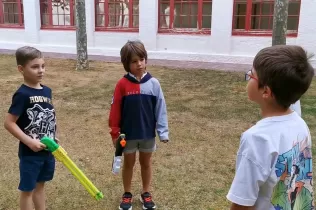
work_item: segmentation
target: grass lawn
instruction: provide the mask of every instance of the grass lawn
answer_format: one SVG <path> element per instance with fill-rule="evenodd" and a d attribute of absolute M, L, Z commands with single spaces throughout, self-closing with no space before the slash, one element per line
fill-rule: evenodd
<path fill-rule="evenodd" d="M 152 188 L 153 195 L 159 209 L 170 210 L 174 209 L 185 210 L 219 210 L 228 209 L 230 203 L 225 199 L 234 174 L 235 156 L 238 148 L 240 134 L 260 118 L 258 108 L 253 104 L 248 102 L 245 87 L 244 74 L 202 70 L 180 70 L 148 66 L 149 71 L 160 80 L 167 103 L 171 141 L 167 144 L 158 143 L 158 149 L 153 158 L 154 174 Z M 56 171 L 54 180 L 47 184 L 48 210 L 75 210 L 82 209 L 97 210 L 102 209 L 110 210 L 117 209 L 123 192 L 121 176 L 116 176 L 111 173 L 111 166 L 114 149 L 110 138 L 108 126 L 108 117 L 114 86 L 118 79 L 122 77 L 125 72 L 120 64 L 100 62 L 90 62 L 91 70 L 86 72 L 75 72 L 75 61 L 69 60 L 46 59 L 47 72 L 44 83 L 53 89 L 53 100 L 56 110 L 61 144 L 73 160 L 105 195 L 103 201 L 95 202 L 80 184 L 61 163 L 57 163 Z M 18 209 L 18 184 L 19 176 L 17 150 L 18 142 L 0 125 L 0 141 L 1 145 L 0 154 L 0 210 Z M 14 57 L 6 55 L 0 55 L 0 114 L 3 120 L 9 106 L 12 95 L 22 82 L 22 78 L 16 69 Z M 316 84 L 314 80 L 311 88 L 301 101 L 303 115 L 310 127 L 312 136 L 316 136 Z M 138 199 L 141 189 L 140 168 L 138 162 L 135 169 L 133 184 L 133 193 L 135 197 L 133 209 L 142 209 Z M 313 147 L 314 161 L 314 168 L 316 161 L 316 141 L 314 137 Z"/>

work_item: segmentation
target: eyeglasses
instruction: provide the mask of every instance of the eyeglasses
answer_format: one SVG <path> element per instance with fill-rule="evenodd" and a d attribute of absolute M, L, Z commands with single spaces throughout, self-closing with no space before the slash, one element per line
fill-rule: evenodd
<path fill-rule="evenodd" d="M 248 71 L 245 75 L 245 80 L 248 81 L 251 79 L 253 79 L 257 81 L 259 80 L 255 77 L 253 75 L 252 69 Z"/>

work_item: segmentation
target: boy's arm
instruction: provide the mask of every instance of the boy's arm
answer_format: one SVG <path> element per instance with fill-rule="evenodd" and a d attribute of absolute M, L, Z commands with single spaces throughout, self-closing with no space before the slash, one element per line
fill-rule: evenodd
<path fill-rule="evenodd" d="M 54 139 L 57 144 L 61 143 L 60 142 L 60 138 L 59 140 L 58 135 L 57 125 L 55 128 L 55 139 Z"/>
<path fill-rule="evenodd" d="M 27 135 L 20 129 L 16 123 L 19 117 L 8 113 L 5 119 L 4 124 L 5 129 L 9 131 L 14 137 L 18 139 L 26 145 L 35 152 L 37 152 L 42 150 L 47 147 L 38 140 L 33 139 Z"/>
<path fill-rule="evenodd" d="M 58 137 L 58 132 L 57 121 L 56 112 L 55 115 L 55 133 L 54 137 L 55 135 L 54 139 L 57 144 L 61 143 L 60 142 L 60 139 Z M 53 100 L 53 96 L 51 88 L 50 91 L 51 100 Z"/>
<path fill-rule="evenodd" d="M 253 206 L 249 206 L 251 207 L 247 206 L 241 206 L 237 204 L 233 203 L 231 206 L 230 210 L 255 210 L 255 207 Z"/>
<path fill-rule="evenodd" d="M 156 104 L 155 113 L 157 121 L 157 132 L 160 139 L 160 140 L 165 142 L 169 141 L 169 136 L 168 121 L 166 104 L 164 96 L 162 90 L 161 86 L 159 84 L 159 92 L 157 96 L 157 100 Z"/>
<path fill-rule="evenodd" d="M 112 139 L 113 142 L 115 142 L 119 136 L 120 132 L 121 111 L 122 96 L 123 97 L 121 90 L 121 86 L 120 83 L 118 83 L 115 88 L 114 93 L 112 100 L 110 113 L 109 116 L 109 122 L 110 132 Z"/>

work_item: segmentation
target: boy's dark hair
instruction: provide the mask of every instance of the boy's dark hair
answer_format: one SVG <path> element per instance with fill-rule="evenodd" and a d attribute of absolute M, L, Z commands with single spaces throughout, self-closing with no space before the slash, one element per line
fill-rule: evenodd
<path fill-rule="evenodd" d="M 128 41 L 121 49 L 120 53 L 121 59 L 122 65 L 123 63 L 124 69 L 128 72 L 130 72 L 130 68 L 129 68 L 131 61 L 132 57 L 135 55 L 141 58 L 144 58 L 146 61 L 147 63 L 147 52 L 145 48 L 143 43 L 139 41 Z"/>
<path fill-rule="evenodd" d="M 309 62 L 309 60 L 313 55 L 307 57 L 307 52 L 302 47 L 293 45 L 275 45 L 277 46 L 268 47 L 261 50 L 259 52 L 255 57 L 253 62 L 253 66 L 258 76 L 259 88 L 266 86 L 269 86 L 278 104 L 283 107 L 287 108 L 298 100 L 306 92 L 310 85 L 314 74 L 314 69 Z"/>
<path fill-rule="evenodd" d="M 33 47 L 28 46 L 24 46 L 17 49 L 15 54 L 16 58 L 17 65 L 25 66 L 28 62 L 36 58 L 42 58 L 42 52 L 37 49 Z"/>

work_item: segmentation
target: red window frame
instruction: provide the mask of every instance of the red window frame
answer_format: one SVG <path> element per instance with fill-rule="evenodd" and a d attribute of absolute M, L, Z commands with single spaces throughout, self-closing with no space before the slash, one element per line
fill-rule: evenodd
<path fill-rule="evenodd" d="M 274 0 L 255 0 L 258 3 L 260 3 L 260 8 L 259 15 L 253 14 L 252 13 L 253 8 L 252 8 L 254 0 L 238 0 L 234 0 L 233 20 L 232 27 L 232 35 L 251 36 L 272 36 L 273 17 L 274 5 Z M 269 18 L 269 28 L 271 27 L 271 29 L 253 29 L 251 27 L 252 21 L 252 17 L 258 17 L 259 21 L 259 26 L 260 28 L 260 23 L 262 18 Z M 288 30 L 287 35 L 287 36 L 292 37 L 297 37 L 298 31 L 299 20 L 300 14 L 301 0 L 289 0 L 289 4 L 294 3 L 299 3 L 298 14 L 292 15 L 294 14 L 290 14 L 289 13 L 288 18 L 298 17 L 297 26 L 297 30 Z M 235 27 L 236 19 L 238 16 L 243 17 L 245 17 L 245 29 L 236 29 Z M 245 3 L 246 5 L 246 14 L 242 14 L 242 15 L 237 14 L 236 15 L 237 11 L 236 7 L 238 3 Z M 262 7 L 263 3 L 269 3 L 270 5 L 269 10 L 270 8 L 269 14 L 262 14 Z"/>
<path fill-rule="evenodd" d="M 75 0 L 40 0 L 40 4 L 41 24 L 41 29 L 65 30 L 75 30 Z M 74 5 L 73 6 L 69 6 L 69 14 L 65 14 L 65 8 L 64 6 L 60 6 L 63 11 L 62 10 L 60 14 L 59 12 L 59 8 L 58 7 L 57 13 L 53 13 L 53 11 L 54 3 L 57 8 L 57 5 L 61 5 L 65 4 L 66 6 L 70 5 Z M 59 24 L 59 18 L 60 16 L 64 16 L 64 24 Z M 58 17 L 58 23 L 57 25 L 53 23 L 53 16 Z M 48 24 L 44 24 L 43 21 L 45 15 L 48 20 Z M 66 16 L 69 16 L 69 25 L 66 25 Z"/>
<path fill-rule="evenodd" d="M 24 28 L 24 22 L 23 7 L 22 0 L 0 0 L 0 28 Z M 17 4 L 17 13 L 13 13 L 6 12 L 4 11 L 5 5 L 6 4 Z M 17 22 L 19 23 L 6 23 L 4 22 L 6 14 L 7 15 L 9 19 L 10 17 L 8 16 L 13 15 L 13 16 L 17 15 L 18 20 Z"/>
<path fill-rule="evenodd" d="M 212 0 L 159 0 L 158 9 L 159 13 L 158 16 L 158 31 L 159 33 L 182 34 L 211 34 L 211 25 L 210 26 L 209 28 L 205 27 L 203 27 L 203 18 L 205 17 L 209 17 L 210 19 L 210 24 L 211 24 L 212 12 Z M 180 24 L 182 24 L 182 20 L 184 16 L 187 16 L 189 21 L 187 22 L 191 22 L 191 18 L 195 16 L 195 14 L 191 14 L 191 5 L 198 3 L 197 8 L 197 27 L 195 28 L 186 28 L 174 27 L 173 24 L 174 24 L 175 16 L 179 18 L 180 18 Z M 202 14 L 204 13 L 203 6 L 204 3 L 209 3 L 211 6 L 211 13 L 209 14 Z M 162 4 L 168 4 L 169 6 L 169 15 L 163 14 L 162 13 Z M 187 15 L 181 10 L 183 10 L 183 6 L 184 4 L 188 4 L 190 9 L 189 10 L 189 15 Z M 175 15 L 175 4 L 180 4 L 180 13 L 179 15 Z M 166 23 L 168 27 L 162 27 L 162 23 L 161 21 L 167 22 L 166 17 L 168 18 L 169 16 L 169 23 Z"/>
<path fill-rule="evenodd" d="M 126 32 L 139 32 L 139 0 L 95 0 L 95 31 L 105 31 Z M 133 8 L 130 10 L 128 10 L 128 16 L 124 14 L 123 2 L 128 8 Z M 126 24 L 124 18 L 128 18 L 128 22 Z M 103 12 L 98 10 L 103 9 Z"/>

